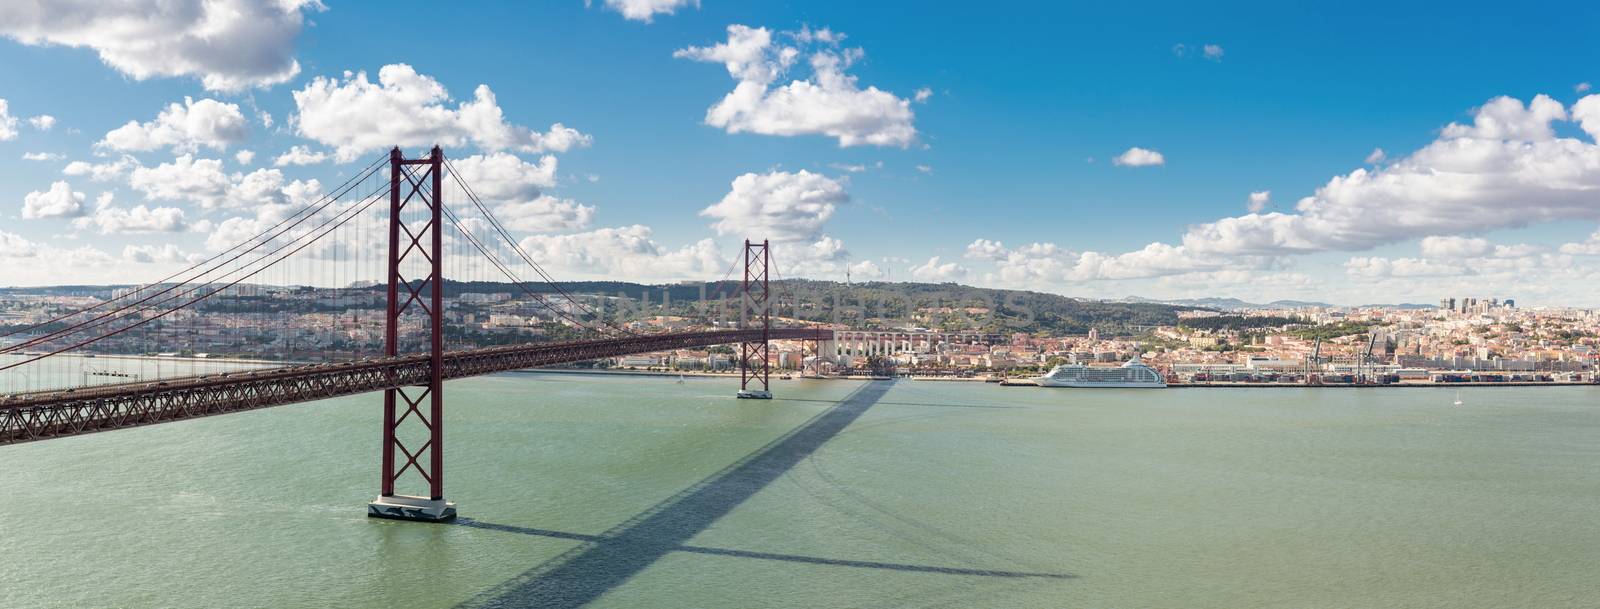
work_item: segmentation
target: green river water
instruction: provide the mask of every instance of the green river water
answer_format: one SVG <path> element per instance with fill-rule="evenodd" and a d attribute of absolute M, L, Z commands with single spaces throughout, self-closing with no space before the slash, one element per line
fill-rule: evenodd
<path fill-rule="evenodd" d="M 447 496 L 461 507 L 455 525 L 368 520 L 364 506 L 376 494 L 380 398 L 370 395 L 0 448 L 0 608 L 794 607 L 1171 608 L 1600 608 L 1600 387 L 1467 388 L 1458 408 L 1449 389 L 1318 389 L 1053 390 L 951 382 L 776 381 L 771 402 L 734 400 L 731 380 L 506 373 L 447 384 Z"/>

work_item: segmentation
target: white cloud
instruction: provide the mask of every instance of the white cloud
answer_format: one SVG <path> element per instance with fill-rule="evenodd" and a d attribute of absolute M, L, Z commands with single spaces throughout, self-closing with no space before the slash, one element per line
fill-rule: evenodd
<path fill-rule="evenodd" d="M 321 187 L 317 180 L 286 182 L 283 175 L 278 169 L 258 169 L 250 173 L 224 173 L 221 159 L 195 159 L 190 155 L 182 155 L 172 161 L 153 168 L 137 167 L 129 177 L 129 185 L 150 200 L 185 201 L 195 203 L 204 209 L 227 208 L 244 208 L 265 205 L 275 205 L 298 199 L 316 198 L 321 192 Z"/>
<path fill-rule="evenodd" d="M 959 280 L 968 274 L 968 269 L 954 262 L 942 263 L 940 257 L 934 256 L 925 263 L 911 269 L 913 278 L 919 281 L 930 282 L 947 282 Z"/>
<path fill-rule="evenodd" d="M 930 165 L 919 164 L 914 167 L 918 172 L 926 174 L 930 174 L 933 172 L 933 168 Z"/>
<path fill-rule="evenodd" d="M 999 242 L 979 238 L 967 247 L 968 258 L 995 260 L 995 271 L 985 276 L 988 281 L 1018 287 L 1032 287 L 1106 280 L 1132 280 L 1222 270 L 1230 268 L 1245 270 L 1269 266 L 1270 260 L 1254 258 L 1231 260 L 1214 256 L 1196 256 L 1183 247 L 1154 242 L 1141 249 L 1121 254 L 1073 251 L 1053 243 L 1035 243 L 1009 250 Z"/>
<path fill-rule="evenodd" d="M 985 239 L 977 239 L 967 246 L 965 255 L 969 258 L 985 260 L 998 260 L 1004 258 L 1008 253 L 1002 242 Z"/>
<path fill-rule="evenodd" d="M 665 249 L 653 241 L 651 228 L 640 225 L 598 229 L 588 232 L 560 235 L 533 235 L 521 240 L 520 245 L 533 258 L 563 277 L 588 278 L 610 278 L 625 276 L 640 281 L 665 281 L 685 279 L 702 279 L 722 273 L 731 262 L 717 250 L 711 238 L 674 250 Z"/>
<path fill-rule="evenodd" d="M 513 154 L 500 152 L 486 155 L 475 155 L 459 159 L 453 159 L 451 163 L 458 175 L 480 197 L 491 202 L 535 199 L 541 194 L 541 190 L 555 185 L 558 166 L 557 158 L 552 155 L 544 155 L 537 164 L 527 162 Z"/>
<path fill-rule="evenodd" d="M 886 271 L 873 261 L 867 260 L 848 265 L 849 273 L 850 277 L 856 280 L 876 280 L 885 278 L 887 275 Z"/>
<path fill-rule="evenodd" d="M 512 230 L 545 233 L 580 231 L 588 228 L 593 218 L 594 207 L 580 204 L 570 199 L 560 199 L 546 194 L 531 200 L 506 202 L 495 209 L 495 216 Z"/>
<path fill-rule="evenodd" d="M 1487 239 L 1456 236 L 1430 236 L 1423 238 L 1420 242 L 1420 250 L 1424 258 L 1437 258 L 1458 259 L 1482 256 L 1491 252 L 1493 248 Z"/>
<path fill-rule="evenodd" d="M 34 191 L 25 196 L 22 211 L 22 218 L 29 219 L 64 217 L 74 217 L 83 214 L 84 193 L 72 191 L 70 185 L 64 181 L 55 181 L 48 191 Z"/>
<path fill-rule="evenodd" d="M 1220 45 L 1212 44 L 1206 44 L 1202 46 L 1202 51 L 1204 58 L 1215 61 L 1220 61 L 1224 54 L 1224 50 Z"/>
<path fill-rule="evenodd" d="M 81 161 L 74 161 L 67 164 L 63 169 L 63 174 L 76 177 L 88 176 L 92 181 L 111 181 L 119 179 L 131 169 L 139 166 L 137 160 L 130 156 L 125 155 L 117 160 L 98 164 Z"/>
<path fill-rule="evenodd" d="M 1354 257 L 1345 264 L 1346 272 L 1352 275 L 1373 278 L 1396 277 L 1452 277 L 1470 273 L 1468 267 L 1423 259 L 1409 258 Z"/>
<path fill-rule="evenodd" d="M 1250 193 L 1247 198 L 1247 211 L 1250 213 L 1258 213 L 1264 210 L 1270 203 L 1270 191 L 1256 191 Z"/>
<path fill-rule="evenodd" d="M 379 70 L 377 84 L 369 81 L 366 73 L 346 73 L 342 79 L 318 77 L 293 94 L 298 110 L 296 121 L 300 135 L 336 149 L 335 158 L 342 163 L 355 159 L 362 153 L 395 145 L 460 147 L 470 142 L 487 151 L 514 150 L 528 153 L 559 152 L 591 144 L 593 138 L 556 122 L 547 133 L 542 133 L 507 123 L 493 93 L 487 85 L 478 85 L 472 100 L 461 102 L 453 110 L 445 105 L 450 99 L 447 90 L 434 78 L 419 74 L 407 64 L 389 64 Z"/>
<path fill-rule="evenodd" d="M 25 152 L 21 157 L 23 160 L 36 161 L 55 161 L 64 160 L 65 156 L 57 153 Z"/>
<path fill-rule="evenodd" d="M 919 103 L 923 103 L 929 100 L 933 96 L 933 92 L 930 88 L 924 87 L 915 91 L 913 99 Z"/>
<path fill-rule="evenodd" d="M 1591 83 L 1585 81 L 1577 84 L 1573 87 L 1575 92 L 1581 94 L 1586 92 L 1591 89 Z"/>
<path fill-rule="evenodd" d="M 730 191 L 717 203 L 701 210 L 700 215 L 716 219 L 712 227 L 718 234 L 779 241 L 810 241 L 818 238 L 824 225 L 833 215 L 838 205 L 849 201 L 849 196 L 840 182 L 823 175 L 803 170 L 797 172 L 771 171 L 764 174 L 747 173 L 733 179 Z"/>
<path fill-rule="evenodd" d="M 690 6 L 699 8 L 701 0 L 603 0 L 606 7 L 619 13 L 626 19 L 651 23 L 656 15 L 661 14 L 672 15 L 678 9 Z"/>
<path fill-rule="evenodd" d="M 57 119 L 50 115 L 43 114 L 31 117 L 28 120 L 31 126 L 37 130 L 42 131 L 49 131 L 55 126 Z"/>
<path fill-rule="evenodd" d="M 142 123 L 133 120 L 108 133 L 96 146 L 121 151 L 147 151 L 169 146 L 175 153 L 193 152 L 202 146 L 217 150 L 222 150 L 247 138 L 249 133 L 247 122 L 237 105 L 209 99 L 194 100 L 186 96 L 182 104 L 173 103 L 161 112 L 155 120 Z"/>
<path fill-rule="evenodd" d="M 0 230 L 0 258 L 26 258 L 33 257 L 38 251 L 38 245 L 16 234 Z"/>
<path fill-rule="evenodd" d="M 1374 165 L 1383 162 L 1387 157 L 1385 151 L 1381 148 L 1374 148 L 1372 152 L 1367 155 L 1364 160 L 1365 163 Z"/>
<path fill-rule="evenodd" d="M 255 152 L 250 150 L 241 150 L 235 153 L 235 160 L 241 165 L 248 165 L 252 163 L 255 156 Z"/>
<path fill-rule="evenodd" d="M 815 46 L 805 60 L 811 71 L 810 77 L 774 86 L 807 52 L 799 48 L 774 43 L 770 30 L 730 24 L 727 41 L 708 47 L 689 47 L 675 51 L 674 57 L 723 64 L 737 83 L 733 91 L 708 109 L 704 122 L 729 132 L 787 136 L 817 134 L 835 138 L 841 147 L 864 145 L 908 147 L 917 137 L 910 101 L 872 86 L 859 88 L 856 77 L 845 73 L 863 54 L 860 49 L 837 49 L 835 45 L 844 37 L 825 29 L 813 31 L 808 28 L 790 35 L 800 47 Z"/>
<path fill-rule="evenodd" d="M 1113 159 L 1113 164 L 1119 166 L 1137 167 L 1150 166 L 1160 166 L 1165 164 L 1164 156 L 1158 151 L 1137 147 L 1131 147 L 1127 150 Z"/>
<path fill-rule="evenodd" d="M 17 128 L 18 119 L 9 114 L 8 102 L 4 99 L 0 99 L 0 141 L 8 141 L 16 138 L 18 133 Z"/>
<path fill-rule="evenodd" d="M 292 47 L 303 25 L 303 12 L 323 9 L 318 0 L 130 0 L 116 2 L 11 2 L 0 25 L 0 34 L 28 45 L 56 45 L 92 48 L 106 64 L 137 80 L 169 76 L 198 76 L 208 90 L 237 91 L 252 87 L 263 87 L 287 81 L 300 71 Z"/>
<path fill-rule="evenodd" d="M 1569 243 L 1564 244 L 1559 247 L 1559 251 L 1564 254 L 1572 255 L 1595 256 L 1600 256 L 1600 230 L 1592 234 L 1583 242 Z"/>
<path fill-rule="evenodd" d="M 1505 96 L 1494 98 L 1476 110 L 1472 126 L 1453 123 L 1442 129 L 1443 138 L 1463 138 L 1528 141 L 1532 142 L 1549 140 L 1555 137 L 1550 122 L 1569 118 L 1561 103 L 1540 93 L 1526 106 L 1519 100 Z"/>
<path fill-rule="evenodd" d="M 288 165 L 310 165 L 324 162 L 328 159 L 328 155 L 320 151 L 313 151 L 309 147 L 296 145 L 277 157 L 273 162 L 274 166 L 281 167 Z"/>
<path fill-rule="evenodd" d="M 1600 147 L 1591 141 L 1556 137 L 1550 123 L 1568 118 L 1564 107 L 1542 94 L 1527 106 L 1511 98 L 1496 98 L 1479 109 L 1472 125 L 1451 124 L 1444 128 L 1440 138 L 1406 157 L 1377 169 L 1360 169 L 1335 178 L 1295 205 L 1295 213 L 1275 213 L 1227 218 L 1191 227 L 1182 242 L 1190 251 L 1200 254 L 1273 255 L 1333 250 L 1353 251 L 1424 236 L 1475 233 L 1548 221 L 1600 218 L 1595 192 L 1600 192 Z M 1600 132 L 1600 97 L 1588 96 L 1574 106 L 1572 116 L 1585 131 Z"/>
<path fill-rule="evenodd" d="M 95 228 L 102 234 L 126 234 L 180 232 L 187 227 L 184 210 L 173 207 L 149 207 L 140 205 L 130 208 L 106 206 L 96 210 L 92 215 L 77 220 L 74 225 L 79 228 Z"/>
<path fill-rule="evenodd" d="M 197 255 L 183 253 L 176 245 L 168 243 L 161 245 L 129 245 L 124 247 L 122 254 L 124 260 L 137 263 L 163 263 L 167 264 L 197 262 L 204 258 Z"/>

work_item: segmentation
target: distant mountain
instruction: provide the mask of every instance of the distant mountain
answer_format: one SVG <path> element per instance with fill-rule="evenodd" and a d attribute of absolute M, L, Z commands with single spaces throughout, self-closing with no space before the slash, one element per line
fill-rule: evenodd
<path fill-rule="evenodd" d="M 1253 303 L 1234 298 L 1201 298 L 1160 300 L 1131 296 L 1120 300 L 1120 302 L 1141 303 L 1153 303 L 1218 309 L 1228 311 L 1236 311 L 1322 307 L 1323 308 L 1340 306 L 1318 301 L 1278 300 L 1267 303 Z M 1399 304 L 1361 304 L 1357 308 L 1384 308 L 1412 310 L 1434 308 L 1433 304 L 1401 303 Z"/>
<path fill-rule="evenodd" d="M 1082 335 L 1093 329 L 1106 336 L 1130 336 L 1145 332 L 1151 326 L 1176 326 L 1178 312 L 1200 308 L 1195 305 L 1148 302 L 1115 302 L 1075 298 L 1038 292 L 981 288 L 950 283 L 870 282 L 849 284 L 831 281 L 784 279 L 770 283 L 777 303 L 776 315 L 820 322 L 841 322 L 855 327 L 889 329 L 916 327 L 953 331 L 1047 333 L 1055 335 Z M 529 291 L 543 296 L 573 295 L 612 303 L 601 308 L 614 311 L 626 305 L 630 316 L 664 313 L 693 316 L 706 310 L 701 301 L 738 300 L 739 281 L 656 284 L 604 281 L 517 284 L 477 281 L 467 282 L 447 281 L 443 286 L 444 295 L 452 298 L 464 293 L 505 293 L 521 300 Z M 33 288 L 0 288 L 0 296 L 41 295 L 91 295 L 108 299 L 115 290 L 131 286 L 58 286 Z M 362 286 L 344 289 L 381 292 L 385 286 Z M 624 298 L 636 304 L 619 303 Z"/>
<path fill-rule="evenodd" d="M 1153 303 L 1224 310 L 1250 310 L 1296 308 L 1309 307 L 1329 307 L 1334 305 L 1320 302 L 1287 300 L 1279 300 L 1264 304 L 1248 302 L 1235 298 L 1222 298 L 1218 297 L 1204 298 L 1157 300 L 1131 296 L 1121 300 L 1122 302 Z"/>

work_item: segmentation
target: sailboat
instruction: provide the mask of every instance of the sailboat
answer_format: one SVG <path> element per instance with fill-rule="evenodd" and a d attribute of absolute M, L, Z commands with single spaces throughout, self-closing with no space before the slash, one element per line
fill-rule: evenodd
<path fill-rule="evenodd" d="M 680 374 L 676 382 L 678 384 L 683 384 L 684 382 L 684 377 L 680 372 Z"/>
<path fill-rule="evenodd" d="M 1456 398 L 1453 404 L 1456 406 L 1459 406 L 1463 404 L 1463 402 L 1461 399 L 1459 389 L 1456 394 Z"/>

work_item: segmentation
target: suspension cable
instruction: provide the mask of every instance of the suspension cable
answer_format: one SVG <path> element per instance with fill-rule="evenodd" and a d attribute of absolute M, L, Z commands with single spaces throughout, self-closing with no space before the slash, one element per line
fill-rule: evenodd
<path fill-rule="evenodd" d="M 358 216 L 381 198 L 375 195 L 363 203 L 351 207 L 355 211 L 346 216 L 342 211 L 306 233 L 262 257 L 264 259 L 276 255 L 311 233 L 318 231 L 322 232 L 266 264 L 222 286 L 155 315 L 116 330 L 31 358 L 0 367 L 0 371 L 6 370 L 27 364 L 112 337 L 153 322 L 224 291 L 270 268 L 314 243 L 351 219 Z M 331 228 L 323 229 L 338 220 Z"/>
<path fill-rule="evenodd" d="M 239 252 L 214 266 L 178 283 L 112 310 L 26 341 L 0 348 L 0 354 L 14 352 L 44 343 L 91 328 L 105 325 L 102 321 L 114 317 L 120 318 L 128 316 L 119 314 L 136 307 L 148 309 L 183 297 L 202 287 L 204 283 L 154 303 L 149 301 L 195 282 L 203 277 L 219 270 L 278 238 L 319 213 L 348 193 L 355 185 L 356 178 L 363 179 L 375 169 L 375 164 L 355 178 L 346 182 L 336 194 L 330 193 L 319 200 L 324 202 L 312 204 L 239 245 L 255 242 L 252 246 Z M 239 268 L 210 281 L 216 281 L 238 272 Z M 237 249 L 238 245 L 222 253 Z"/>
<path fill-rule="evenodd" d="M 48 320 L 24 327 L 0 333 L 0 338 L 31 331 L 47 325 L 61 321 L 74 316 L 89 312 L 112 303 L 144 292 L 146 288 L 163 284 L 179 276 L 203 267 L 231 252 L 259 238 L 317 205 L 329 197 L 330 193 L 305 205 L 299 210 L 258 234 L 215 254 L 208 258 L 153 282 L 141 285 L 131 291 L 96 304 L 63 314 Z M 367 177 L 383 159 L 380 158 L 338 187 L 335 191 Z M 187 284 L 216 269 L 211 269 L 200 273 L 179 283 L 175 287 Z M 160 295 L 157 293 L 146 296 L 145 300 Z M 0 353 L 6 353 L 9 349 L 0 349 Z M 222 262 L 219 267 L 233 260 Z"/>

